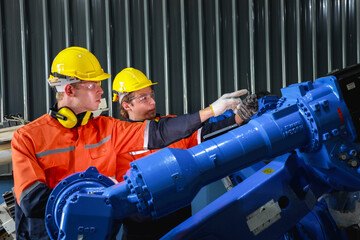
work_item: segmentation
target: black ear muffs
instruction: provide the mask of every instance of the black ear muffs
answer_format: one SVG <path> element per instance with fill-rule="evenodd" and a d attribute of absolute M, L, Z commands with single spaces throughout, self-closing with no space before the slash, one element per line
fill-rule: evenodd
<path fill-rule="evenodd" d="M 78 126 L 87 124 L 92 115 L 92 112 L 90 111 L 85 112 L 77 115 L 69 108 L 65 107 L 61 107 L 61 108 L 57 110 L 53 108 L 50 109 L 49 114 L 54 118 L 58 120 L 64 127 L 68 128 L 72 128 Z"/>

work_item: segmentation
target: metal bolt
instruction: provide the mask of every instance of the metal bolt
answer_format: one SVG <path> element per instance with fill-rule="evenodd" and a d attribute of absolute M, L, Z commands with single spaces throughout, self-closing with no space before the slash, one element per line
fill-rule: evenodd
<path fill-rule="evenodd" d="M 339 135 L 339 130 L 338 129 L 334 129 L 330 132 L 335 136 Z"/>
<path fill-rule="evenodd" d="M 323 140 L 325 141 L 330 139 L 330 134 L 328 133 L 324 133 L 323 136 Z"/>
<path fill-rule="evenodd" d="M 347 155 L 344 153 L 340 153 L 338 156 L 339 159 L 343 161 L 345 161 L 347 159 Z"/>
<path fill-rule="evenodd" d="M 317 103 L 311 106 L 311 107 L 313 111 L 319 111 L 320 109 L 320 105 Z"/>
<path fill-rule="evenodd" d="M 357 155 L 357 151 L 355 149 L 351 149 L 349 152 L 350 155 L 355 156 Z"/>
<path fill-rule="evenodd" d="M 329 105 L 329 101 L 327 100 L 323 100 L 325 101 L 321 101 L 321 105 L 325 108 L 327 108 Z"/>
<path fill-rule="evenodd" d="M 348 162 L 348 166 L 351 167 L 355 168 L 358 167 L 358 163 L 356 159 L 350 159 Z"/>

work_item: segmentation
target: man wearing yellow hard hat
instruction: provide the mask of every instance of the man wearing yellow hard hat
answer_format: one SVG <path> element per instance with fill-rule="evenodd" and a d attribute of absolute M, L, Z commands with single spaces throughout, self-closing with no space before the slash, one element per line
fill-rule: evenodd
<path fill-rule="evenodd" d="M 53 188 L 64 178 L 74 173 L 84 171 L 90 166 L 96 167 L 100 173 L 109 177 L 120 179 L 119 172 L 117 168 L 117 155 L 123 152 L 127 153 L 137 149 L 150 149 L 161 148 L 181 139 L 188 137 L 201 126 L 202 122 L 213 116 L 213 111 L 220 114 L 228 108 L 234 108 L 240 103 L 240 99 L 234 95 L 224 99 L 220 99 L 211 105 L 213 110 L 209 107 L 192 114 L 184 115 L 177 118 L 160 119 L 159 121 L 147 121 L 143 123 L 131 123 L 104 116 L 93 117 L 91 111 L 97 110 L 103 93 L 100 82 L 107 79 L 111 76 L 104 72 L 95 56 L 86 49 L 79 47 L 70 47 L 59 52 L 52 63 L 51 74 L 48 80 L 49 84 L 56 89 L 57 103 L 47 113 L 16 131 L 11 142 L 15 193 L 16 197 L 15 209 L 16 239 L 49 239 L 45 226 L 45 221 L 44 217 L 47 200 Z M 182 128 L 172 132 L 166 130 L 182 123 Z M 114 238 L 119 228 L 114 226 L 112 234 Z"/>
<path fill-rule="evenodd" d="M 175 116 L 161 116 L 156 113 L 156 105 L 155 96 L 151 86 L 157 84 L 148 79 L 142 72 L 134 68 L 125 68 L 116 76 L 113 82 L 113 102 L 120 102 L 120 113 L 123 118 L 130 122 L 142 122 L 148 120 L 153 120 L 158 121 L 162 119 Z M 129 240 L 138 240 L 143 239 L 152 240 L 159 239 L 173 228 L 191 216 L 191 206 L 188 206 L 158 220 L 153 220 L 149 217 L 145 217 L 135 216 L 127 218 L 123 221 L 123 238 Z M 240 125 L 256 113 L 258 109 L 258 103 L 255 95 L 251 95 L 238 105 L 236 111 L 238 113 L 221 121 L 205 125 L 193 134 L 189 138 L 183 139 L 168 146 L 173 148 L 188 149 L 200 143 L 205 135 L 215 131 L 235 124 Z M 130 168 L 129 163 L 135 160 L 150 154 L 157 150 L 149 150 L 137 149 L 139 150 L 119 154 L 117 161 L 119 170 L 125 174 L 126 170 Z M 225 98 L 228 96 L 241 96 L 246 94 L 248 90 L 242 90 L 222 96 Z M 180 124 L 168 130 L 171 132 L 184 127 Z M 214 116 L 220 115 L 215 113 Z"/>

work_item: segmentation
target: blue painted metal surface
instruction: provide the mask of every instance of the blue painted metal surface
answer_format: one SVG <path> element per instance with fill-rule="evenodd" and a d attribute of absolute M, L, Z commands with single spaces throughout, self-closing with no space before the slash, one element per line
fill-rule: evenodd
<path fill-rule="evenodd" d="M 281 90 L 283 95 L 277 103 L 275 109 L 270 109 L 241 127 L 187 150 L 177 149 L 165 149 L 131 163 L 131 168 L 125 177 L 125 181 L 116 185 L 96 187 L 96 194 L 88 194 L 80 189 L 71 194 L 78 196 L 82 201 L 68 201 L 65 197 L 56 198 L 53 206 L 60 206 L 61 200 L 65 198 L 65 207 L 48 208 L 46 213 L 56 215 L 55 210 L 62 211 L 62 218 L 55 226 L 69 238 L 78 236 L 78 230 L 84 220 L 81 211 L 89 211 L 82 206 L 99 206 L 102 198 L 111 206 L 111 210 L 102 212 L 111 220 L 120 220 L 134 213 L 149 215 L 158 218 L 189 204 L 201 187 L 213 182 L 241 169 L 252 165 L 265 159 L 276 158 L 263 169 L 251 176 L 169 233 L 163 239 L 191 239 L 205 237 L 212 239 L 227 239 L 235 234 L 241 234 L 246 239 L 271 239 L 281 236 L 312 210 L 318 198 L 324 193 L 333 189 L 342 190 L 360 190 L 359 159 L 357 153 L 360 149 L 360 145 L 356 142 L 359 123 L 357 116 L 358 112 L 349 101 L 345 102 L 342 92 L 347 91 L 345 98 L 349 95 L 360 96 L 351 92 L 352 87 L 359 83 L 360 66 L 357 71 L 318 79 L 314 83 L 310 82 L 295 84 Z M 95 220 L 97 216 L 87 216 L 86 220 L 95 229 L 108 228 L 109 222 Z M 61 182 L 54 190 L 54 196 L 61 195 L 57 188 L 67 184 Z M 98 235 L 89 234 L 87 239 L 100 239 Z M 78 213 L 73 215 L 66 209 L 72 209 Z M 71 221 L 71 228 L 67 229 L 67 221 Z M 101 239 L 107 239 L 107 235 L 102 235 Z M 341 86 L 337 78 L 342 79 Z"/>
<path fill-rule="evenodd" d="M 289 232 L 284 235 L 284 240 L 294 240 L 298 239 L 305 240 L 321 239 L 332 240 L 348 240 L 348 236 L 346 235 L 346 231 L 337 227 L 330 214 L 326 203 L 323 198 L 315 205 L 314 209 L 296 224 Z"/>
<path fill-rule="evenodd" d="M 277 239 L 285 232 L 291 230 L 292 225 L 288 223 L 295 223 L 302 219 L 314 206 L 319 195 L 319 192 L 327 191 L 330 187 L 316 180 L 317 176 L 313 171 L 305 166 L 303 161 L 299 159 L 296 154 L 286 154 L 274 160 L 259 171 L 248 178 L 228 192 L 168 233 L 163 239 L 231 239 L 235 236 L 240 236 L 244 239 Z M 260 208 L 264 208 L 260 212 L 267 208 L 272 211 L 261 217 L 261 213 L 251 218 L 251 214 Z M 268 206 L 264 205 L 272 201 L 276 204 L 273 206 Z M 266 223 L 272 226 L 266 228 Z M 265 218 L 272 214 L 275 216 Z M 308 187 L 312 184 L 311 188 Z"/>
<path fill-rule="evenodd" d="M 111 205 L 108 199 L 101 195 L 103 189 L 115 184 L 114 182 L 105 176 L 99 174 L 96 168 L 92 167 L 84 172 L 74 174 L 60 182 L 52 192 L 49 198 L 46 209 L 46 216 L 45 220 L 48 233 L 51 239 L 78 239 L 78 236 L 83 236 L 86 240 L 89 234 L 93 239 L 100 239 L 110 234 L 113 221 Z M 58 229 L 61 224 L 61 230 Z M 86 197 L 91 196 L 90 199 Z"/>

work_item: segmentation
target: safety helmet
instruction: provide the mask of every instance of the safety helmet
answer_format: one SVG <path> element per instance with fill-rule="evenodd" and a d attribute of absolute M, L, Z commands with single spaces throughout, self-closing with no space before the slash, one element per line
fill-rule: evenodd
<path fill-rule="evenodd" d="M 146 87 L 151 86 L 156 84 L 158 83 L 154 83 L 145 76 L 141 71 L 134 68 L 126 68 L 121 71 L 121 72 L 117 74 L 113 82 L 113 102 L 117 101 L 129 93 L 142 89 Z"/>
<path fill-rule="evenodd" d="M 103 69 L 102 69 L 98 60 L 91 52 L 84 48 L 80 47 L 70 47 L 65 49 L 58 53 L 54 60 L 52 64 L 50 76 L 48 80 L 50 86 L 55 86 L 58 91 L 63 92 L 66 85 L 77 82 L 81 80 L 92 81 L 99 81 L 107 79 L 112 75 L 105 73 Z"/>

